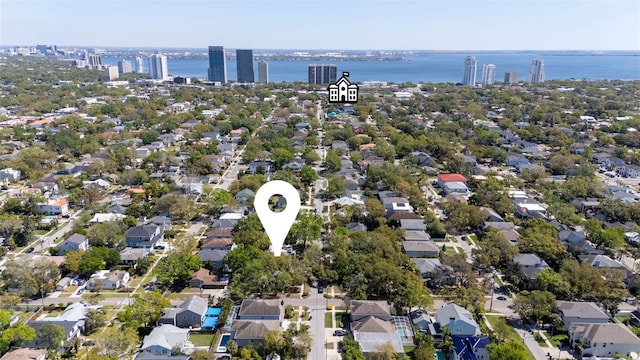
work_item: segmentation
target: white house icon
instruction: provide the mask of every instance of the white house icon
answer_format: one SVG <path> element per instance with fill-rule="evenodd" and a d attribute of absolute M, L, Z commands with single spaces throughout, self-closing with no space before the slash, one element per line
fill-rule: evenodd
<path fill-rule="evenodd" d="M 340 103 L 357 102 L 358 98 L 358 91 L 359 89 L 357 84 L 353 84 L 348 80 L 349 72 L 343 72 L 341 77 L 335 84 L 331 84 L 328 86 L 329 98 L 329 102 Z"/>

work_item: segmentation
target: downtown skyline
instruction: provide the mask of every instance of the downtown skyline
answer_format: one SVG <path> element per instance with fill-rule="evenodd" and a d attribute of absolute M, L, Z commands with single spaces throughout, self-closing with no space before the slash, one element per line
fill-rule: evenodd
<path fill-rule="evenodd" d="M 125 12 L 121 0 L 110 0 L 99 4 L 80 0 L 0 0 L 0 45 L 56 44 L 60 46 L 174 48 L 204 48 L 212 43 L 224 44 L 231 49 L 304 49 L 369 50 L 373 49 L 404 50 L 440 50 L 445 51 L 468 50 L 484 51 L 491 50 L 640 50 L 640 24 L 636 21 L 640 10 L 640 2 L 627 0 L 603 1 L 564 0 L 555 2 L 548 1 L 510 0 L 481 2 L 464 0 L 446 2 L 437 0 L 411 1 L 325 1 L 326 6 L 318 17 L 318 23 L 326 22 L 326 26 L 308 26 L 307 13 L 322 4 L 315 0 L 289 7 L 291 1 L 225 0 L 206 2 L 191 0 L 184 2 L 171 2 L 160 0 L 126 2 Z M 206 18 L 211 12 L 225 14 L 213 23 Z M 56 26 L 61 23 L 70 23 L 84 31 L 73 31 L 67 27 Z M 595 27 L 585 18 L 597 19 L 599 26 Z M 372 35 L 372 29 L 389 29 Z M 331 26 L 332 20 L 341 21 L 340 26 Z M 286 21 L 264 21 L 275 17 Z"/>

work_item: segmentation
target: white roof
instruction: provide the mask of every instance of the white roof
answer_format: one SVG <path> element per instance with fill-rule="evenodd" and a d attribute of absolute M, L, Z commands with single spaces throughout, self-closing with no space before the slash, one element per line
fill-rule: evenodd
<path fill-rule="evenodd" d="M 539 204 L 532 203 L 528 203 L 524 202 L 526 203 L 517 203 L 517 205 L 518 207 L 527 209 L 529 211 L 545 211 L 546 209 L 542 206 Z"/>
<path fill-rule="evenodd" d="M 125 218 L 126 216 L 122 214 L 112 213 L 96 213 L 92 219 L 91 218 L 91 222 L 100 222 L 98 223 L 119 220 Z"/>
<path fill-rule="evenodd" d="M 225 214 L 221 214 L 219 218 L 221 220 L 238 220 L 242 219 L 244 215 L 240 213 L 223 213 Z"/>

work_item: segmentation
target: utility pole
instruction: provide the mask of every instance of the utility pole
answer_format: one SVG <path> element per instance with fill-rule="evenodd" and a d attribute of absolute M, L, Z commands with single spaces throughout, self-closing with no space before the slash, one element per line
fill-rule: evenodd
<path fill-rule="evenodd" d="M 491 294 L 490 307 L 489 312 L 492 312 L 492 307 L 493 305 L 494 293 L 495 279 L 496 273 L 494 269 L 492 272 L 492 279 L 491 290 Z"/>

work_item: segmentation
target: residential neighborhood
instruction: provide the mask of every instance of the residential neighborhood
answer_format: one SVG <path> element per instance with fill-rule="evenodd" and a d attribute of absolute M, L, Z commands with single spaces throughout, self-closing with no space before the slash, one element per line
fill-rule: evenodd
<path fill-rule="evenodd" d="M 136 359 L 140 360 L 273 359 L 640 359 L 640 140 L 640 85 L 637 81 L 549 82 L 472 88 L 446 84 L 389 83 L 360 87 L 357 104 L 329 103 L 327 89 L 302 83 L 224 84 L 129 81 L 106 85 L 102 72 L 78 68 L 47 58 L 11 56 L 0 59 L 4 71 L 0 72 L 0 181 L 0 353 L 3 359 Z M 261 186 L 271 180 L 284 180 L 298 189 L 302 207 L 287 236 L 282 255 L 276 257 L 252 202 Z M 275 196 L 268 201 L 273 212 L 287 208 L 285 197 Z"/>

